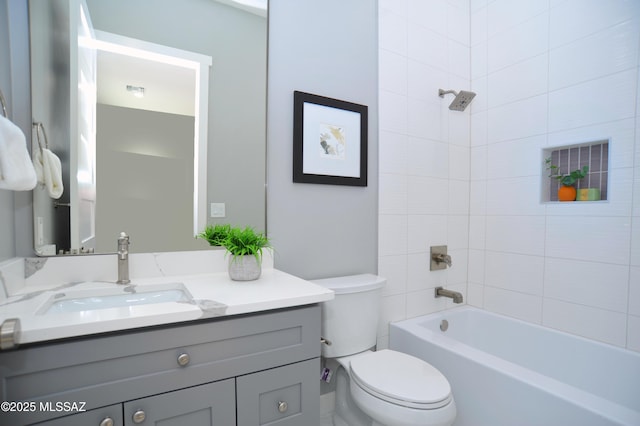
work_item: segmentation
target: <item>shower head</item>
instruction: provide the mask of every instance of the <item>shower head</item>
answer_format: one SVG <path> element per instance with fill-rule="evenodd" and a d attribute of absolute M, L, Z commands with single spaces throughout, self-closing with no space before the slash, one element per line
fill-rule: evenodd
<path fill-rule="evenodd" d="M 459 111 L 464 111 L 476 95 L 476 93 L 468 91 L 462 91 L 458 92 L 451 90 L 447 90 L 439 89 L 439 96 L 443 98 L 445 94 L 450 94 L 450 93 L 455 95 L 454 101 L 450 104 L 449 109 Z"/>

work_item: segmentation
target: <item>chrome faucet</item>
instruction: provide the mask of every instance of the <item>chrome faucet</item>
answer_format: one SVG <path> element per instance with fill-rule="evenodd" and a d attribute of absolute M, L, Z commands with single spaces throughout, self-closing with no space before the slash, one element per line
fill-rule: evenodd
<path fill-rule="evenodd" d="M 442 287 L 436 287 L 435 290 L 435 296 L 436 298 L 441 297 L 447 297 L 452 298 L 454 303 L 462 303 L 463 301 L 463 296 L 460 292 L 449 290 L 447 290 Z"/>
<path fill-rule="evenodd" d="M 129 274 L 129 266 L 128 261 L 129 247 L 130 241 L 129 237 L 125 232 L 121 232 L 118 241 L 118 248 L 117 252 L 118 260 L 118 280 L 115 282 L 118 284 L 126 284 L 130 283 Z"/>

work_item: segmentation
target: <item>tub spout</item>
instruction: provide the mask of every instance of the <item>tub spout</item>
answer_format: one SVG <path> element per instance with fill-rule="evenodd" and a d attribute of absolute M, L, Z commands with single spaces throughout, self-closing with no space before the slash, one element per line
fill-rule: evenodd
<path fill-rule="evenodd" d="M 439 287 L 435 288 L 435 296 L 436 298 L 441 297 L 447 297 L 452 298 L 454 303 L 462 303 L 463 301 L 463 297 L 461 293 L 456 291 L 448 290 L 447 290 L 442 287 Z"/>

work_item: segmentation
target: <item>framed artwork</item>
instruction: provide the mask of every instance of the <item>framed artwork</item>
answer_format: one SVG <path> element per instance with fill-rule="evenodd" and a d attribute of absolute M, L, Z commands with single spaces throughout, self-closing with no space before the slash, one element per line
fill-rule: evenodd
<path fill-rule="evenodd" d="M 367 106 L 307 93 L 294 91 L 293 182 L 358 186 L 367 186 L 367 132 L 368 110 Z"/>

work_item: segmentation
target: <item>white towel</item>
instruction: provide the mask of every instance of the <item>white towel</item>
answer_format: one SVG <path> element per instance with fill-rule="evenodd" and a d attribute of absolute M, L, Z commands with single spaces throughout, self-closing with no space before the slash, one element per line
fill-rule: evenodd
<path fill-rule="evenodd" d="M 37 176 L 37 181 L 46 187 L 50 197 L 57 199 L 61 197 L 64 189 L 62 179 L 61 161 L 52 151 L 46 148 L 35 148 L 35 157 L 33 162 Z"/>
<path fill-rule="evenodd" d="M 35 171 L 27 150 L 26 139 L 22 131 L 8 119 L 0 115 L 0 189 L 4 189 L 20 191 L 31 190 L 36 186 L 37 182 Z"/>

